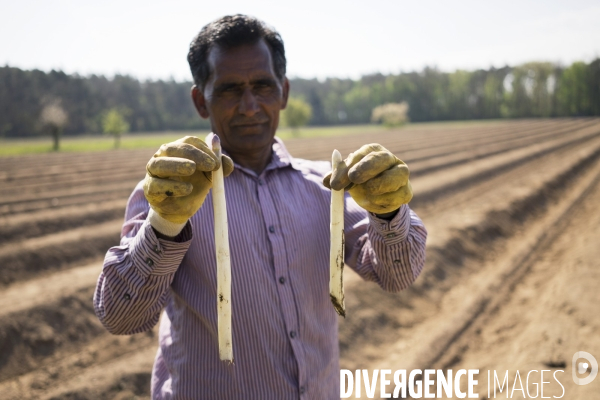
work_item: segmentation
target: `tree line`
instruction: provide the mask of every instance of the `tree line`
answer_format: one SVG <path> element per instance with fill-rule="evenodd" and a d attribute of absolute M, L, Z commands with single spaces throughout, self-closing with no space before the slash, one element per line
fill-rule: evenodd
<path fill-rule="evenodd" d="M 408 116 L 411 121 L 465 120 L 474 119 L 573 116 L 600 116 L 600 58 L 589 63 L 577 62 L 565 67 L 551 63 L 533 62 L 514 67 L 492 68 L 487 70 L 444 72 L 434 68 L 426 68 L 421 71 L 386 75 L 376 74 L 364 76 L 357 80 L 330 78 L 325 80 L 309 79 L 291 79 L 292 96 L 302 99 L 312 108 L 310 125 L 356 124 L 370 122 L 373 108 L 388 103 L 406 103 L 409 107 Z M 191 130 L 208 128 L 208 123 L 197 115 L 190 98 L 191 82 L 139 80 L 133 77 L 117 75 L 113 77 L 69 75 L 59 71 L 27 70 L 6 66 L 0 68 L 0 137 L 22 137 L 39 135 L 45 130 L 40 116 L 47 105 L 59 103 L 69 117 L 63 132 L 68 135 L 102 132 L 102 119 L 108 110 L 117 109 L 124 115 L 131 131 Z"/>

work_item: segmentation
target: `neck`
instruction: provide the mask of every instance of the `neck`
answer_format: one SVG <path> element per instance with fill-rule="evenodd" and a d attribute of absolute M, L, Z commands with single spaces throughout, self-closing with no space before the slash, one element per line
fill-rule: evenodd
<path fill-rule="evenodd" d="M 258 175 L 259 175 L 263 172 L 270 161 L 272 156 L 272 146 L 265 147 L 266 148 L 252 152 L 240 152 L 230 151 L 229 149 L 225 149 L 234 162 L 245 168 L 249 169 L 253 171 Z"/>

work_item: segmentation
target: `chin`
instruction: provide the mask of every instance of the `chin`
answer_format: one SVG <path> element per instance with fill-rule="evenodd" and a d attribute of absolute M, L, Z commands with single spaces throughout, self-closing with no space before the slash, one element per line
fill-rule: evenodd
<path fill-rule="evenodd" d="M 271 147 L 275 133 L 263 126 L 258 126 L 256 127 L 237 127 L 231 131 L 227 138 L 230 149 L 245 150 L 255 150 L 264 147 Z"/>
<path fill-rule="evenodd" d="M 253 126 L 236 127 L 232 132 L 232 137 L 236 139 L 256 141 L 266 141 L 270 142 L 276 133 L 263 125 L 255 125 Z"/>

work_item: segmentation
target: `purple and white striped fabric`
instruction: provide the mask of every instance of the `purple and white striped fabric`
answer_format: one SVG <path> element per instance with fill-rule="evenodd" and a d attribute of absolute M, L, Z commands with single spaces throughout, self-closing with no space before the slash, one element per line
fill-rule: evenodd
<path fill-rule="evenodd" d="M 260 175 L 237 165 L 235 171 L 225 181 L 231 250 L 234 365 L 229 366 L 219 360 L 217 335 L 216 262 L 214 250 L 212 200 L 210 194 L 201 208 L 191 219 L 175 242 L 158 239 L 146 219 L 149 209 L 140 184 L 136 187 L 128 202 L 120 245 L 109 249 L 98 281 L 94 299 L 96 314 L 109 331 L 115 334 L 131 334 L 151 329 L 158 321 L 162 311 L 158 350 L 152 376 L 152 399 L 339 399 L 338 318 L 329 299 L 329 213 L 330 191 L 321 184 L 322 178 L 331 168 L 329 162 L 317 162 L 291 158 L 280 139 L 275 139 L 272 161 Z M 420 273 L 424 263 L 427 231 L 414 212 L 405 204 L 393 220 L 385 221 L 370 215 L 347 196 L 345 217 L 346 263 L 365 280 L 377 282 L 384 290 L 395 292 L 408 287 Z"/>

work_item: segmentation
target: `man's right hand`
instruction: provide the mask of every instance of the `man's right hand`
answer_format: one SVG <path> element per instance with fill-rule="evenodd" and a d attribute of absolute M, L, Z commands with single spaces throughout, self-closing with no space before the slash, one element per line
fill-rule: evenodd
<path fill-rule="evenodd" d="M 184 224 L 202 205 L 212 185 L 212 171 L 217 170 L 222 161 L 224 176 L 229 175 L 233 170 L 233 161 L 224 154 L 219 161 L 215 154 L 201 139 L 189 135 L 176 141 L 162 145 L 146 165 L 147 173 L 143 186 L 145 196 L 154 212 L 167 221 L 177 224 Z"/>

